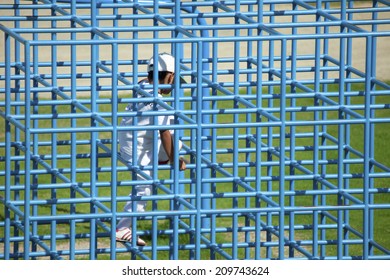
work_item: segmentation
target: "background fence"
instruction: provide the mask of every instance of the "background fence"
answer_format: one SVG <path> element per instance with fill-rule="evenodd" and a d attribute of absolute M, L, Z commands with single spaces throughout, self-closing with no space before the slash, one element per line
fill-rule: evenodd
<path fill-rule="evenodd" d="M 390 133 L 390 88 L 389 82 L 390 1 L 301 1 L 297 0 L 263 1 L 66 1 L 44 0 L 22 1 L 14 0 L 0 3 L 0 49 L 0 197 L 0 259 L 127 259 L 390 259 L 390 169 L 388 137 Z M 129 198 L 128 194 L 136 183 L 130 174 L 143 171 L 124 162 L 118 154 L 117 131 L 127 129 L 119 126 L 120 118 L 130 114 L 123 110 L 137 92 L 153 100 L 154 95 L 138 85 L 139 80 L 146 77 L 146 62 L 152 56 L 165 50 L 176 57 L 176 68 L 188 83 L 175 85 L 172 96 L 166 99 L 175 118 L 175 141 L 182 140 L 185 146 L 180 154 L 191 161 L 186 171 L 180 173 L 176 165 L 144 166 L 155 171 L 149 181 L 156 187 L 152 196 Z M 124 216 L 133 216 L 135 231 L 149 243 L 144 247 L 116 243 L 114 238 L 117 219 Z M 124 213 L 121 208 L 128 199 L 149 201 L 147 213 Z M 160 127 L 150 126 L 156 134 Z"/>

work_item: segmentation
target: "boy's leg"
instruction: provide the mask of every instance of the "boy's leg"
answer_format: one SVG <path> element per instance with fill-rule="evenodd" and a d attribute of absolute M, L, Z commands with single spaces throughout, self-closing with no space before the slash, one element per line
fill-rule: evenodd
<path fill-rule="evenodd" d="M 132 217 L 124 217 L 118 222 L 117 226 L 117 230 L 116 237 L 117 241 L 130 242 L 132 239 Z M 136 195 L 140 196 L 151 195 L 151 185 L 138 185 L 136 188 L 137 192 Z M 136 201 L 136 212 L 144 212 L 146 207 L 147 201 Z M 132 212 L 132 201 L 128 201 L 125 206 L 124 209 L 125 212 Z M 142 246 L 146 245 L 145 241 L 138 237 L 137 240 L 137 245 Z M 139 181 L 145 180 L 142 176 L 137 176 Z M 150 176 L 151 176 L 151 172 L 148 172 Z M 130 198 L 133 193 L 130 193 Z"/>
<path fill-rule="evenodd" d="M 136 196 L 149 196 L 151 193 L 151 185 L 140 185 L 136 186 Z M 117 225 L 117 229 L 128 228 L 130 228 L 132 223 L 132 218 L 130 217 L 125 217 L 121 219 Z M 147 202 L 145 201 L 137 201 L 136 204 L 136 211 L 139 212 L 144 212 L 146 207 Z M 132 201 L 128 201 L 124 207 L 124 212 L 132 212 Z M 137 177 L 138 181 L 146 180 L 142 177 L 143 176 L 138 175 Z M 150 176 L 151 176 L 151 172 L 149 171 L 144 171 Z M 131 198 L 132 194 L 132 193 L 128 194 Z"/>

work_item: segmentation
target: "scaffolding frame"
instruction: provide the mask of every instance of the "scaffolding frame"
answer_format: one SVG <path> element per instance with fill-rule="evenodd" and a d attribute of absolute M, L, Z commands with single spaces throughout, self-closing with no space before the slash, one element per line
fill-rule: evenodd
<path fill-rule="evenodd" d="M 0 5 L 0 25 L 4 54 L 0 60 L 0 112 L 4 134 L 0 139 L 0 201 L 3 215 L 0 259 L 128 258 L 143 259 L 390 259 L 390 250 L 377 239 L 375 215 L 390 212 L 389 187 L 390 167 L 374 158 L 379 146 L 374 137 L 377 130 L 389 126 L 388 103 L 390 85 L 377 78 L 378 48 L 390 35 L 390 2 L 379 0 L 355 7 L 357 1 L 298 1 L 97 1 L 16 0 Z M 175 115 L 176 123 L 169 127 L 149 126 L 156 136 L 159 129 L 175 129 L 175 143 L 183 140 L 184 150 L 174 152 L 190 159 L 186 173 L 180 172 L 177 164 L 161 166 L 133 166 L 118 155 L 117 132 L 123 130 L 139 131 L 139 127 L 119 127 L 119 119 L 125 116 L 136 116 L 138 112 L 123 112 L 125 104 L 137 101 L 135 94 L 142 94 L 147 102 L 159 102 L 156 88 L 138 86 L 138 81 L 146 76 L 146 60 L 162 51 L 170 51 L 176 58 L 176 71 L 187 80 L 186 84 L 175 83 L 173 97 L 165 98 L 168 103 L 166 114 Z M 115 226 L 117 218 L 133 216 L 134 231 L 140 236 L 151 236 L 146 247 L 135 246 L 137 240 L 121 245 L 115 242 Z M 139 183 L 130 176 L 151 169 L 154 175 L 144 182 L 156 186 L 153 195 L 146 197 L 128 196 L 124 194 Z M 121 212 L 121 205 L 128 200 L 148 200 L 152 211 L 127 213 Z M 363 65 L 356 62 L 356 45 L 363 50 Z M 360 137 L 358 148 L 354 137 Z"/>

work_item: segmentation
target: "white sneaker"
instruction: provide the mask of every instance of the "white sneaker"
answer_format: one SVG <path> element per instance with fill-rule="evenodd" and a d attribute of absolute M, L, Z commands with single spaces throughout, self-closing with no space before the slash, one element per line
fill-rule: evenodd
<path fill-rule="evenodd" d="M 128 228 L 125 228 L 121 229 L 117 229 L 116 232 L 116 241 L 123 242 L 132 242 L 132 231 Z M 138 236 L 137 241 L 137 245 L 140 246 L 145 246 L 146 244 L 146 242 L 140 238 Z"/>

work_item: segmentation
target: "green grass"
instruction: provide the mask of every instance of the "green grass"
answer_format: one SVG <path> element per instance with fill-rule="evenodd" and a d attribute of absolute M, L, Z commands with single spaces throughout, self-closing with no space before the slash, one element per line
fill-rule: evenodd
<path fill-rule="evenodd" d="M 217 145 L 211 149 L 217 151 L 217 162 L 227 164 L 236 162 L 240 164 L 236 170 L 232 167 L 224 167 L 224 170 L 232 174 L 236 172 L 238 177 L 254 176 L 254 167 L 240 166 L 254 160 L 253 154 L 249 156 L 244 150 L 234 153 L 234 141 L 226 140 L 217 140 Z M 64 157 L 70 153 L 69 145 L 46 145 L 36 147 L 34 153 L 47 157 L 42 159 L 50 165 L 56 164 L 56 168 L 70 178 L 71 159 Z M 337 205 L 337 195 L 327 195 L 321 196 L 303 195 L 304 192 L 320 186 L 313 185 L 313 180 L 294 180 L 294 185 L 286 184 L 286 190 L 293 188 L 302 194 L 294 197 L 296 206 L 312 206 L 314 200 L 324 200 L 327 205 Z M 375 127 L 375 160 L 386 166 L 390 166 L 390 153 L 387 140 L 390 136 L 390 123 L 377 123 Z M 386 248 L 390 249 L 390 209 L 376 209 L 374 213 L 374 240 Z M 89 158 L 90 144 L 79 144 L 76 153 L 80 156 L 75 160 L 79 170 L 74 179 L 87 193 L 91 191 L 89 187 L 91 176 L 86 168 L 92 166 Z M 288 150 L 284 156 L 302 161 L 313 159 L 315 153 L 312 149 L 314 138 L 302 136 L 296 139 L 296 150 Z M 111 166 L 111 158 L 101 158 L 98 162 L 99 177 L 98 182 L 102 184 L 97 190 L 96 197 L 111 197 L 111 172 L 104 169 Z M 51 189 L 35 190 L 31 192 L 31 199 L 48 200 L 54 198 L 82 197 L 79 193 L 73 194 L 68 187 Z M 301 109 L 294 113 L 297 120 L 313 120 L 315 116 L 309 107 L 314 105 L 314 99 L 310 97 L 296 98 L 296 104 L 291 104 L 291 99 L 287 99 L 287 107 L 293 106 Z M 221 196 L 215 199 L 216 209 L 229 209 L 235 204 L 239 207 L 256 207 L 256 198 L 226 198 Z M 267 95 L 268 89 L 264 87 L 261 107 L 271 112 L 276 118 L 280 118 L 280 111 L 274 109 L 280 108 L 277 88 L 274 88 L 274 96 Z M 220 111 L 215 117 L 217 123 L 256 122 L 256 114 L 237 115 Z M 324 151 L 324 157 L 331 162 L 320 167 L 320 172 L 328 176 L 337 175 L 337 164 L 338 152 L 335 148 Z M 350 125 L 350 146 L 359 151 L 363 152 L 364 128 L 362 124 Z M 45 204 L 33 208 L 41 215 L 67 215 L 70 211 L 70 204 L 49 205 Z M 282 131 L 275 125 L 272 129 L 261 128 L 262 142 L 268 147 L 278 149 L 280 142 L 277 136 Z M 290 168 L 280 171 L 277 163 L 279 158 L 275 156 L 269 158 L 267 152 L 262 152 L 262 164 L 275 163 L 272 167 L 262 167 L 261 172 L 263 176 L 268 172 L 273 176 L 279 176 L 280 172 L 290 173 Z M 256 129 L 249 127 L 235 129 L 229 128 L 218 128 L 211 132 L 219 136 L 255 134 Z M 243 217 L 238 217 L 236 226 L 231 217 L 216 217 L 217 228 L 228 228 L 235 230 L 235 226 L 244 227 L 248 221 Z M 217 193 L 244 192 L 243 188 L 231 183 L 218 183 L 212 186 L 212 191 Z M 48 119 L 36 120 L 35 127 L 71 127 L 69 119 L 59 119 L 54 123 Z M 361 233 L 363 210 L 351 211 L 347 223 Z M 32 183 L 57 185 L 62 182 L 48 174 L 42 174 L 32 178 Z M 51 134 L 40 134 L 36 136 L 41 141 L 51 142 L 71 139 L 69 133 L 59 133 L 53 140 Z M 220 109 L 244 108 L 234 101 L 225 100 L 211 104 L 211 108 Z M 295 230 L 295 241 L 313 240 L 313 229 Z M 217 244 L 233 242 L 232 232 L 217 232 L 214 237 Z M 311 225 L 313 221 L 313 214 L 295 215 L 295 225 Z M 279 191 L 278 179 L 268 182 L 263 180 L 260 187 L 262 191 Z M 288 127 L 286 133 L 311 133 L 314 127 L 301 125 L 294 128 Z M 390 198 L 388 193 L 373 195 L 375 204 L 390 204 Z M 90 233 L 90 222 L 79 222 L 76 228 L 77 233 L 81 235 Z M 390 188 L 389 178 L 375 178 L 375 188 Z M 351 244 L 349 248 L 349 256 L 361 256 L 363 246 Z M 109 99 L 101 99 L 105 101 L 98 105 L 100 112 L 112 112 L 112 106 Z M 337 139 L 341 136 L 337 125 L 327 125 L 326 132 Z M 34 114 L 38 115 L 51 114 L 52 106 L 37 106 Z M 348 180 L 349 188 L 362 188 L 363 179 L 358 177 Z M 80 203 L 75 206 L 77 213 L 90 213 L 90 203 Z M 148 219 L 139 221 L 138 230 L 151 230 L 153 221 Z M 363 172 L 362 164 L 350 164 L 348 174 L 359 174 Z M 337 229 L 328 229 L 323 232 L 326 240 L 335 240 L 337 236 Z M 70 232 L 70 224 L 58 224 L 54 230 L 57 234 Z M 52 229 L 52 225 L 39 225 L 37 235 L 48 235 Z M 375 110 L 375 118 L 390 118 L 389 109 Z M 125 182 L 131 180 L 128 171 L 118 171 L 118 182 Z M 170 236 L 162 234 L 156 239 L 159 246 L 170 244 Z M 338 110 L 330 109 L 326 114 L 326 120 L 338 120 Z M 336 245 L 327 245 L 325 249 L 327 257 L 337 255 Z M 278 216 L 263 216 L 262 220 L 277 227 Z M 90 127 L 90 118 L 81 118 L 77 120 L 77 127 Z M 376 96 L 376 104 L 390 104 L 390 96 Z M 130 187 L 119 185 L 118 196 L 125 197 L 129 194 Z M 169 229 L 171 221 L 164 219 L 158 221 L 158 229 Z M 170 200 L 157 201 L 158 210 L 169 209 Z M 98 239 L 100 249 L 109 247 L 109 240 L 106 236 Z M 58 105 L 56 109 L 59 114 L 71 113 L 68 105 Z M 189 244 L 190 234 L 179 234 L 179 244 Z M 170 176 L 169 171 L 159 171 L 158 178 L 164 183 Z M 351 98 L 351 104 L 364 104 L 364 96 L 355 96 Z M 108 132 L 97 132 L 97 139 L 111 139 L 112 135 Z M 157 259 L 169 259 L 169 251 L 157 251 Z M 179 250 L 179 259 L 189 259 L 190 250 Z M 77 140 L 89 140 L 92 136 L 88 133 L 77 133 Z M 241 232 L 238 241 L 253 240 L 253 233 L 248 236 Z M 209 250 L 202 250 L 202 259 L 209 259 L 212 254 Z M 238 259 L 247 257 L 245 249 L 240 248 L 238 252 Z M 24 193 L 15 191 L 12 196 L 22 201 Z M 83 248 L 88 248 L 89 238 L 81 239 L 77 241 L 82 243 Z M 58 240 L 57 245 L 69 249 L 69 242 Z M 21 174 L 18 180 L 11 183 L 23 186 L 24 178 Z M 246 147 L 246 139 L 239 140 L 239 149 Z M 129 259 L 129 253 L 119 253 L 118 258 Z M 0 208 L 0 220 L 5 220 L 4 207 Z M 327 92 L 338 92 L 337 86 L 330 86 Z M 48 158 L 53 152 L 57 152 L 57 161 Z M 364 90 L 360 84 L 352 89 L 357 92 Z M 286 147 L 292 146 L 291 138 L 286 138 Z M 329 211 L 334 216 L 343 215 L 343 212 Z M 329 178 L 329 182 L 337 186 L 337 179 Z M 305 167 L 312 170 L 314 165 L 301 163 Z M 290 119 L 293 113 L 287 111 L 285 119 Z M 23 170 L 24 162 L 19 160 L 19 170 Z M 122 211 L 123 202 L 117 205 L 117 211 Z M 4 121 L 0 121 L 0 131 L 4 131 Z M 331 225 L 335 223 L 326 217 L 325 223 Z M 152 245 L 151 236 L 145 236 L 146 241 Z M 120 104 L 118 111 L 123 111 L 126 104 Z M 4 162 L 0 161 L 0 170 L 5 170 Z M 109 258 L 108 254 L 100 254 L 98 258 Z M 294 169 L 294 175 L 303 174 L 300 170 Z M 232 254 L 232 249 L 224 248 L 225 253 Z M 191 136 L 191 132 L 185 129 L 184 136 Z M 361 239 L 350 233 L 349 239 Z M 4 134 L 0 133 L 0 142 L 4 142 Z M 277 257 L 277 252 L 272 250 L 271 257 Z M 353 110 L 359 114 L 364 115 L 363 110 Z M 0 177 L 0 185 L 4 185 L 4 177 Z M 338 96 L 329 97 L 338 103 Z M 350 159 L 359 159 L 351 152 Z M 184 174 L 187 179 L 191 171 L 187 170 Z M 328 139 L 325 145 L 335 145 Z M 290 197 L 286 197 L 286 206 L 290 203 Z M 278 203 L 278 196 L 272 196 L 273 200 Z M 354 195 L 358 199 L 363 200 L 362 195 Z M 87 254 L 76 258 L 90 258 Z M 286 226 L 291 217 L 286 215 Z M 309 246 L 302 246 L 309 251 L 313 249 Z M 269 122 L 267 118 L 263 117 L 261 122 Z M 36 166 L 37 170 L 43 171 L 42 166 Z M 111 207 L 110 202 L 104 202 L 107 207 Z M 214 258 L 224 258 L 217 253 Z M 190 192 L 190 186 L 186 186 L 186 192 Z M 254 257 L 252 249 L 248 257 Z M 145 252 L 146 256 L 151 257 L 151 253 Z M 186 110 L 190 109 L 188 104 L 185 104 Z M 3 155 L 5 153 L 4 148 L 0 148 Z M 160 189 L 157 194 L 165 194 Z M 183 220 L 187 225 L 191 222 L 187 220 Z M 322 118 L 323 111 L 317 117 Z M 151 202 L 147 207 L 151 211 Z M 225 177 L 217 173 L 217 177 Z M 266 205 L 262 201 L 261 208 Z M 22 106 L 19 113 L 23 114 Z M 262 252 L 262 258 L 267 256 Z M 319 127 L 320 132 L 325 128 Z M 23 205 L 19 208 L 23 212 Z M 278 242 L 276 238 L 270 240 Z M 110 118 L 105 119 L 111 123 Z M 250 185 L 255 188 L 252 181 Z M 105 232 L 99 228 L 100 233 Z M 249 225 L 254 226 L 253 221 Z M 286 230 L 286 236 L 290 235 Z M 223 152 L 227 149 L 228 153 Z"/>

